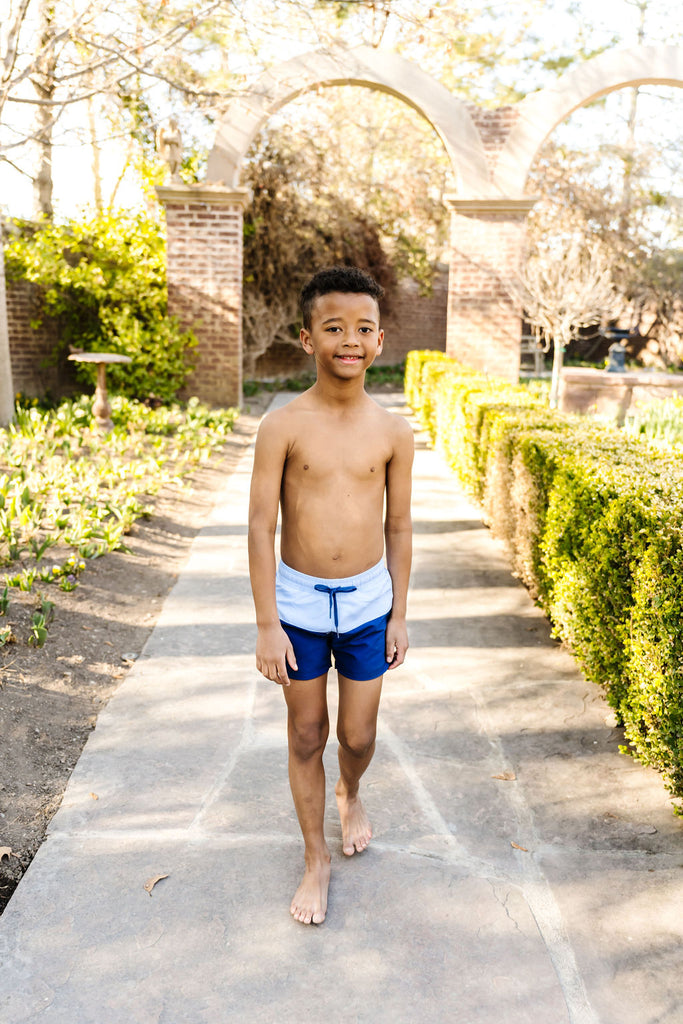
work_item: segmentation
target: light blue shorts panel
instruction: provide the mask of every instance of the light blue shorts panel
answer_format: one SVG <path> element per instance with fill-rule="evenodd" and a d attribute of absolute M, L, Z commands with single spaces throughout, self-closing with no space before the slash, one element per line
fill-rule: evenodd
<path fill-rule="evenodd" d="M 311 632 L 326 633 L 346 633 L 391 611 L 393 601 L 392 580 L 383 560 L 374 567 L 354 577 L 325 579 L 313 577 L 292 569 L 280 561 L 276 576 L 276 598 L 279 618 L 284 622 Z"/>

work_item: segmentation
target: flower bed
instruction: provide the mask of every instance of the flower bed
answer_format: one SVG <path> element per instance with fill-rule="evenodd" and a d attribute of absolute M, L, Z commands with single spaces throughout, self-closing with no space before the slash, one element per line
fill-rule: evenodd
<path fill-rule="evenodd" d="M 74 590 L 89 560 L 115 550 L 126 551 L 125 538 L 136 519 L 151 514 L 153 497 L 167 483 L 181 484 L 191 471 L 221 449 L 238 416 L 235 410 L 211 410 L 192 398 L 186 406 L 172 405 L 154 409 L 120 396 L 112 399 L 113 431 L 103 436 L 93 425 L 91 399 L 64 400 L 57 408 L 42 412 L 35 404 L 17 404 L 14 422 L 0 433 L 0 648 L 22 639 L 8 623 L 10 602 L 19 593 L 34 594 L 36 601 L 28 642 L 42 647 L 54 605 L 44 596 L 43 585 L 57 584 L 63 590 Z"/>

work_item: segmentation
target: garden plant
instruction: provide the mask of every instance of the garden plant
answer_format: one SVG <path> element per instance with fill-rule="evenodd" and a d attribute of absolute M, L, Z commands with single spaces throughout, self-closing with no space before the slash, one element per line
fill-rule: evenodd
<path fill-rule="evenodd" d="M 154 496 L 166 485 L 185 486 L 188 474 L 220 449 L 235 422 L 235 410 L 211 410 L 192 398 L 185 407 L 177 404 L 154 408 L 120 396 L 112 399 L 113 430 L 105 436 L 94 429 L 90 399 L 65 400 L 52 410 L 41 410 L 36 404 L 18 403 L 14 422 L 0 434 L 0 647 L 21 641 L 40 646 L 46 641 L 53 608 L 48 596 L 51 586 L 73 591 L 90 560 L 115 550 L 126 551 L 126 536 L 135 520 L 152 513 Z M 27 636 L 18 635 L 12 624 L 13 606 L 20 600 L 33 602 Z"/>
<path fill-rule="evenodd" d="M 508 547 L 515 571 L 548 615 L 556 635 L 571 649 L 588 678 L 602 687 L 626 735 L 624 750 L 661 772 L 679 813 L 683 790 L 683 470 L 683 450 L 675 443 L 650 440 L 648 433 L 657 434 L 657 415 L 647 412 L 626 431 L 605 423 L 548 409 L 543 386 L 517 386 L 471 371 L 438 352 L 410 352 L 406 367 L 407 400 L 470 494 L 482 505 L 486 522 Z M 672 416 L 670 405 L 659 420 L 666 423 Z"/>

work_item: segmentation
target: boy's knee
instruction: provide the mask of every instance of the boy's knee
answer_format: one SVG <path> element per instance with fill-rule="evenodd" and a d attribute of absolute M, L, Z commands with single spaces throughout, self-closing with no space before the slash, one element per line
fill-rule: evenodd
<path fill-rule="evenodd" d="M 292 721 L 290 725 L 290 746 L 296 755 L 303 758 L 310 758 L 324 750 L 329 732 L 329 722 L 300 722 Z"/>
<path fill-rule="evenodd" d="M 370 752 L 375 742 L 376 734 L 376 730 L 371 729 L 356 731 L 349 731 L 339 728 L 337 733 L 339 742 L 343 749 L 352 756 L 358 758 L 363 758 Z"/>

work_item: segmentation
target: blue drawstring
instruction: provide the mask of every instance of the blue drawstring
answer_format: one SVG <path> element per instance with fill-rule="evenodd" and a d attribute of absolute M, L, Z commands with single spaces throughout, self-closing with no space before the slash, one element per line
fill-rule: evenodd
<path fill-rule="evenodd" d="M 337 593 L 349 593 L 357 590 L 356 586 L 337 587 L 333 588 L 321 584 L 317 584 L 314 589 L 319 592 L 328 593 L 330 600 L 329 610 L 330 616 L 334 618 L 335 632 L 339 634 L 337 598 Z"/>

